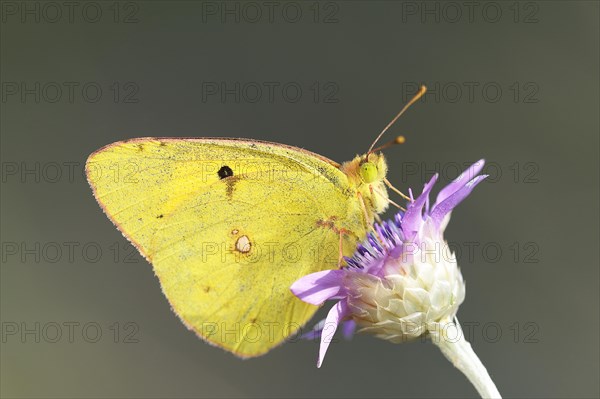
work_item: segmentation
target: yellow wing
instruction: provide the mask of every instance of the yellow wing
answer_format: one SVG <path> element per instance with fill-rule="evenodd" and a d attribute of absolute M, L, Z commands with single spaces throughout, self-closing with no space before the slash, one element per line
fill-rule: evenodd
<path fill-rule="evenodd" d="M 208 341 L 242 357 L 251 357 L 263 354 L 293 334 L 311 318 L 317 308 L 299 300 L 290 293 L 289 287 L 298 278 L 309 273 L 337 267 L 341 230 L 345 231 L 342 243 L 344 255 L 350 255 L 365 234 L 367 226 L 354 186 L 335 163 L 308 151 L 273 143 L 228 139 L 141 138 L 111 144 L 92 154 L 86 165 L 88 179 L 96 198 L 109 218 L 152 264 L 166 296 L 175 312 L 187 326 Z"/>

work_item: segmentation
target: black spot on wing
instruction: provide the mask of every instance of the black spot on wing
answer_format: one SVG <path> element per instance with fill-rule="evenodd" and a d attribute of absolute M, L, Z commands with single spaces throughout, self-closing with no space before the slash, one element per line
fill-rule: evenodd
<path fill-rule="evenodd" d="M 225 165 L 220 168 L 218 172 L 218 175 L 220 179 L 225 179 L 225 178 L 233 176 L 233 171 L 229 166 Z"/>

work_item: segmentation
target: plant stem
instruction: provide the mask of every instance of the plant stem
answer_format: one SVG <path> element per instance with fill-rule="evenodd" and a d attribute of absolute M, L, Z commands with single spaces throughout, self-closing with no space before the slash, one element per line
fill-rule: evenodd
<path fill-rule="evenodd" d="M 432 332 L 431 335 L 433 343 L 437 345 L 448 360 L 466 376 L 476 389 L 482 398 L 501 398 L 501 396 L 485 367 L 481 362 L 473 350 L 470 344 L 465 338 L 461 328 L 457 320 L 454 322 L 450 322 L 440 325 L 441 331 Z"/>

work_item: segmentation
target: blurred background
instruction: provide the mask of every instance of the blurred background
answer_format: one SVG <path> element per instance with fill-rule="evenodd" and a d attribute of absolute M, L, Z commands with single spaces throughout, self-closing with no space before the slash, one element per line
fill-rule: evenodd
<path fill-rule="evenodd" d="M 471 162 L 485 157 L 490 177 L 456 210 L 447 232 L 467 283 L 467 297 L 458 314 L 475 349 L 505 397 L 599 397 L 599 194 L 599 3 L 590 1 L 476 2 L 399 1 L 281 2 L 110 1 L 72 2 L 1 1 L 1 31 L 1 320 L 2 324 L 0 394 L 6 398 L 277 397 L 475 397 L 476 391 L 430 342 L 395 345 L 367 336 L 356 336 L 350 343 L 339 339 L 330 348 L 322 370 L 315 367 L 318 344 L 310 341 L 289 343 L 260 358 L 243 361 L 196 338 L 171 311 L 152 270 L 102 214 L 81 172 L 89 153 L 113 141 L 142 136 L 224 136 L 269 140 L 305 148 L 340 162 L 366 151 L 375 136 L 424 82 L 430 92 L 403 117 L 387 136 L 405 134 L 407 144 L 387 151 L 390 179 L 398 188 L 419 187 L 437 171 L 446 184 Z"/>

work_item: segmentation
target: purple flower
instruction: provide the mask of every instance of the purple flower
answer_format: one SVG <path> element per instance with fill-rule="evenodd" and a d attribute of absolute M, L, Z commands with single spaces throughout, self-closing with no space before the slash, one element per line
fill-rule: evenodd
<path fill-rule="evenodd" d="M 348 329 L 358 326 L 361 332 L 368 332 L 395 343 L 406 341 L 434 331 L 452 321 L 465 295 L 465 286 L 454 255 L 443 238 L 443 233 L 449 220 L 451 212 L 487 175 L 478 175 L 485 164 L 481 159 L 470 167 L 451 183 L 440 191 L 434 205 L 429 208 L 429 195 L 437 179 L 437 174 L 426 184 L 421 195 L 409 204 L 405 213 L 397 213 L 394 219 L 374 226 L 375 233 L 369 233 L 364 242 L 358 246 L 354 256 L 346 259 L 347 265 L 340 269 L 323 271 L 304 276 L 292 284 L 291 291 L 303 301 L 319 306 L 327 300 L 337 300 L 325 319 L 307 336 L 322 336 L 317 366 L 321 366 L 332 337 L 340 322 L 349 322 Z"/>

